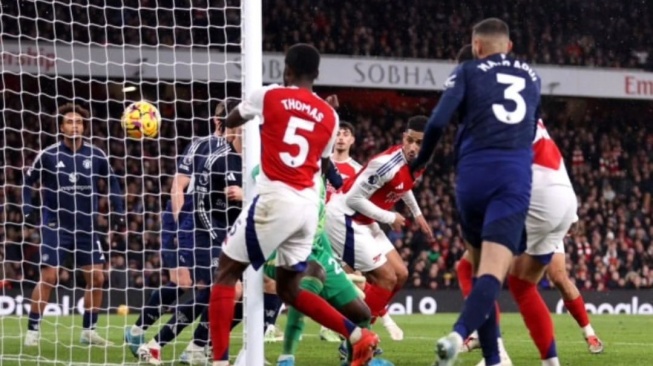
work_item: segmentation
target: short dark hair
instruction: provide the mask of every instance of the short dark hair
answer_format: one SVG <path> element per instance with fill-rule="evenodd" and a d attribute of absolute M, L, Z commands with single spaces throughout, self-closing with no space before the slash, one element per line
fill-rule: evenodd
<path fill-rule="evenodd" d="M 468 61 L 475 59 L 474 58 L 472 50 L 472 46 L 468 44 L 468 45 L 463 46 L 459 51 L 456 57 L 456 62 L 460 64 L 461 63 Z"/>
<path fill-rule="evenodd" d="M 57 117 L 59 120 L 59 125 L 63 124 L 64 120 L 64 116 L 69 113 L 75 113 L 80 115 L 84 121 L 84 124 L 90 117 L 90 112 L 86 109 L 80 105 L 69 102 L 58 107 L 57 112 Z"/>
<path fill-rule="evenodd" d="M 473 28 L 473 34 L 484 35 L 500 35 L 509 36 L 509 28 L 507 24 L 502 20 L 498 18 L 488 18 L 476 24 Z"/>
<path fill-rule="evenodd" d="M 340 121 L 339 129 L 342 129 L 349 130 L 349 132 L 353 135 L 355 135 L 355 129 L 353 125 L 353 124 L 350 123 L 345 121 Z"/>
<path fill-rule="evenodd" d="M 416 132 L 424 132 L 428 119 L 429 118 L 423 115 L 417 115 L 419 116 L 414 116 L 408 119 L 407 126 L 407 130 L 412 130 Z"/>
<path fill-rule="evenodd" d="M 295 73 L 297 77 L 306 78 L 312 81 L 316 79 L 319 73 L 320 55 L 319 51 L 313 46 L 308 44 L 300 43 L 290 47 L 287 52 L 285 58 L 285 64 Z"/>

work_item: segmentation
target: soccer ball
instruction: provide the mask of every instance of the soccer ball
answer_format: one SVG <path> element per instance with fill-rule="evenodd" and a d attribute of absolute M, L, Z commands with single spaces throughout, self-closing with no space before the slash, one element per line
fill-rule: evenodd
<path fill-rule="evenodd" d="M 139 139 L 145 136 L 151 138 L 156 137 L 159 131 L 161 120 L 160 114 L 157 108 L 152 104 L 146 101 L 141 101 L 130 104 L 125 110 L 121 118 L 121 122 L 127 136 L 132 138 Z"/>

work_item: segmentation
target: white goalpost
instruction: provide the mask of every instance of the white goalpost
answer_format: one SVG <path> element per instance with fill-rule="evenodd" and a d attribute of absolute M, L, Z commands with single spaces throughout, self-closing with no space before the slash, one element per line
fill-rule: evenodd
<path fill-rule="evenodd" d="M 117 1 L 82 0 L 6 0 L 0 7 L 0 160 L 4 161 L 0 171 L 0 356 L 2 365 L 60 364 L 71 365 L 121 365 L 140 364 L 124 343 L 124 330 L 133 324 L 153 293 L 163 288 L 171 279 L 162 254 L 163 214 L 184 149 L 197 139 L 212 134 L 214 109 L 221 99 L 243 97 L 262 85 L 262 0 Z M 108 180 L 99 178 L 98 188 L 83 192 L 77 176 L 86 174 L 90 182 L 99 177 L 84 171 L 54 178 L 62 190 L 99 198 L 92 229 L 52 226 L 55 230 L 97 235 L 106 263 L 96 333 L 114 344 L 104 347 L 80 344 L 85 308 L 83 275 L 74 262 L 76 254 L 92 254 L 92 250 L 69 247 L 62 250 L 66 257 L 40 320 L 38 344 L 29 346 L 25 343 L 33 289 L 40 280 L 41 250 L 44 244 L 42 214 L 34 225 L 26 225 L 22 194 L 26 173 L 45 149 L 60 142 L 58 107 L 68 102 L 88 108 L 92 117 L 85 122 L 85 141 L 103 151 L 120 183 L 127 221 L 125 233 L 115 231 L 115 208 L 108 198 Z M 264 366 L 263 274 L 249 269 L 244 277 L 243 326 L 232 334 L 231 354 L 238 366 Z M 137 139 L 127 137 L 119 122 L 124 108 L 136 100 L 145 100 L 157 107 L 163 117 L 158 137 Z M 260 160 L 259 126 L 254 120 L 244 128 L 243 185 L 246 205 L 253 197 L 255 189 L 251 173 Z M 195 329 L 197 321 L 161 349 L 164 364 L 178 362 Z M 162 318 L 149 327 L 144 334 L 145 343 L 155 338 L 176 311 L 175 304 L 163 306 Z M 42 211 L 44 182 L 33 184 L 32 204 L 35 213 Z M 179 250 L 179 238 L 172 241 L 175 250 Z M 180 302 L 190 297 L 187 292 Z"/>
<path fill-rule="evenodd" d="M 236 366 L 264 365 L 265 361 L 264 350 L 264 327 L 263 316 L 264 312 L 263 295 L 263 278 L 262 269 L 255 271 L 250 266 L 244 277 L 244 320 L 244 357 L 237 359 Z M 253 90 L 262 86 L 262 7 L 261 0 L 252 0 L 242 2 L 242 10 L 241 23 L 243 31 L 242 40 L 242 70 L 242 83 L 243 97 Z M 245 125 L 244 134 L 244 179 L 243 183 L 247 203 L 254 198 L 254 181 L 250 173 L 260 162 L 261 149 L 260 148 L 259 121 L 253 121 Z"/>

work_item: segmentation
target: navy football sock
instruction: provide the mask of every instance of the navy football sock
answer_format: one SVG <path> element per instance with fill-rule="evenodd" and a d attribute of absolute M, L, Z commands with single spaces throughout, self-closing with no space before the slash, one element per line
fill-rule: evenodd
<path fill-rule="evenodd" d="M 499 327 L 497 323 L 496 311 L 492 309 L 489 314 L 488 318 L 478 330 L 479 341 L 481 344 L 483 356 L 486 363 L 486 365 L 495 365 L 500 363 L 501 361 L 499 353 L 497 338 L 500 336 Z"/>
<path fill-rule="evenodd" d="M 173 340 L 189 325 L 193 323 L 196 318 L 200 316 L 207 307 L 210 296 L 210 289 L 208 288 L 202 290 L 196 291 L 195 296 L 183 304 L 178 306 L 175 314 L 155 337 L 155 341 L 162 347 L 163 347 Z"/>
<path fill-rule="evenodd" d="M 154 291 L 151 295 L 147 303 L 143 308 L 140 315 L 135 324 L 137 326 L 145 331 L 160 318 L 162 310 L 161 307 L 169 305 L 175 302 L 182 295 L 183 291 L 175 283 L 170 282 L 158 290 Z"/>
<path fill-rule="evenodd" d="M 208 308 L 207 308 L 201 313 L 200 321 L 195 330 L 193 337 L 193 343 L 200 347 L 205 347 L 208 343 L 209 339 Z"/>
<path fill-rule="evenodd" d="M 264 331 L 270 325 L 275 325 L 278 314 L 282 303 L 279 298 L 276 294 L 272 294 L 264 293 L 264 327 L 265 325 Z"/>
<path fill-rule="evenodd" d="M 99 313 L 86 310 L 83 315 L 83 329 L 88 330 L 96 329 L 95 328 L 98 318 L 98 314 Z"/>
<path fill-rule="evenodd" d="M 28 330 L 34 331 L 38 331 L 39 329 L 40 322 L 41 318 L 41 314 L 36 313 L 34 312 L 30 312 L 28 316 Z"/>
<path fill-rule="evenodd" d="M 501 290 L 501 284 L 497 278 L 491 275 L 482 275 L 475 283 L 470 294 L 466 300 L 462 311 L 455 325 L 453 330 L 459 334 L 464 340 L 474 331 L 479 329 L 487 320 L 491 312 L 495 313 L 495 302 Z M 496 336 L 496 329 L 493 328 L 495 338 Z M 494 317 L 496 326 L 496 314 Z"/>

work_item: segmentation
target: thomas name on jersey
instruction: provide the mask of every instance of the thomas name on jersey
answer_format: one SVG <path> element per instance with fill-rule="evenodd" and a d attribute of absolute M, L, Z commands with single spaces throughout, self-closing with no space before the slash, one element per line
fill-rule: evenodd
<path fill-rule="evenodd" d="M 295 99 L 286 99 L 280 100 L 284 107 L 288 111 L 297 111 L 305 113 L 314 119 L 315 121 L 320 122 L 324 119 L 324 114 L 315 107 L 311 105 Z"/>

